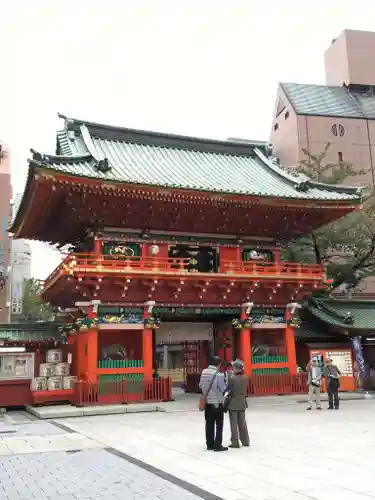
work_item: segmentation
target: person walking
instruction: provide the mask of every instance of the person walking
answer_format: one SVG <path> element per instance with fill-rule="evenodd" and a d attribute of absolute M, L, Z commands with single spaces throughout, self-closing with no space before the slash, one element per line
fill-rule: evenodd
<path fill-rule="evenodd" d="M 337 366 L 334 364 L 332 359 L 328 359 L 326 364 L 324 373 L 326 381 L 328 397 L 329 399 L 329 405 L 328 409 L 332 410 L 334 409 L 339 410 L 339 395 L 340 379 L 341 373 Z"/>
<path fill-rule="evenodd" d="M 322 374 L 320 369 L 315 358 L 312 359 L 306 368 L 307 373 L 308 377 L 307 381 L 308 391 L 308 405 L 307 410 L 311 410 L 313 402 L 314 396 L 315 396 L 317 410 L 321 410 L 321 402 L 320 398 L 321 392 L 321 384 Z"/>
<path fill-rule="evenodd" d="M 244 373 L 244 364 L 241 360 L 237 359 L 232 364 L 233 372 L 228 381 L 227 391 L 229 392 L 229 400 L 228 407 L 230 423 L 231 439 L 230 448 L 240 448 L 240 441 L 243 446 L 250 446 L 250 442 L 246 420 L 246 415 L 247 403 L 246 398 L 247 392 L 248 378 Z"/>
<path fill-rule="evenodd" d="M 224 413 L 224 394 L 226 390 L 226 386 L 224 374 L 220 372 L 222 362 L 220 358 L 215 356 L 211 360 L 209 366 L 203 370 L 200 379 L 199 386 L 202 391 L 205 404 L 204 410 L 205 418 L 205 433 L 207 450 L 212 450 L 217 452 L 226 451 L 229 449 L 222 445 L 223 435 Z"/>

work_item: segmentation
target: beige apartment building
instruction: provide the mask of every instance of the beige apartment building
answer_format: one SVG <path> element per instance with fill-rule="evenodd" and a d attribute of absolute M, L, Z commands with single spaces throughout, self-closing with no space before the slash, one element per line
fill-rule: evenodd
<path fill-rule="evenodd" d="M 345 30 L 331 44 L 324 54 L 326 85 L 315 85 L 292 83 L 279 83 L 274 111 L 270 140 L 273 146 L 273 156 L 279 159 L 280 163 L 288 167 L 298 165 L 301 160 L 306 158 L 303 148 L 314 154 L 321 153 L 329 141 L 330 145 L 325 159 L 327 163 L 337 164 L 341 162 L 352 165 L 357 170 L 366 174 L 345 180 L 353 185 L 375 184 L 375 33 L 351 30 Z"/>

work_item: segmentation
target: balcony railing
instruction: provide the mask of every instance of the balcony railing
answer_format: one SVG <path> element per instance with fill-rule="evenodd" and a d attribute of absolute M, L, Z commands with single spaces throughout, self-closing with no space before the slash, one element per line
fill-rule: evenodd
<path fill-rule="evenodd" d="M 324 277 L 324 266 L 316 265 L 282 262 L 278 263 L 253 261 L 237 261 L 221 260 L 219 268 L 217 273 L 199 273 L 188 269 L 190 258 L 132 257 L 119 259 L 107 255 L 85 254 L 70 254 L 63 261 L 50 275 L 45 282 L 45 288 L 51 286 L 55 280 L 62 276 L 100 276 L 105 277 L 119 275 L 151 275 L 159 272 L 166 276 L 181 276 L 197 277 L 202 274 L 207 278 L 208 274 L 213 278 L 222 276 L 247 278 L 294 279 L 306 279 L 322 281 Z"/>

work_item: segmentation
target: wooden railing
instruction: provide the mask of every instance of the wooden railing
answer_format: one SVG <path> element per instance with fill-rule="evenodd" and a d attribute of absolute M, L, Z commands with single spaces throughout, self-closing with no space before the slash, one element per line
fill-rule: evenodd
<path fill-rule="evenodd" d="M 63 261 L 48 277 L 45 281 L 46 290 L 60 275 L 83 275 L 87 274 L 103 276 L 124 274 L 128 275 L 132 273 L 137 274 L 141 272 L 161 272 L 180 275 L 199 276 L 198 272 L 190 273 L 187 267 L 191 259 L 183 258 L 142 257 L 116 258 L 107 255 L 85 254 L 70 254 Z M 314 265 L 282 262 L 278 263 L 251 261 L 246 262 L 221 260 L 218 273 L 210 273 L 211 277 L 224 274 L 228 276 L 239 275 L 257 278 L 257 277 L 307 279 L 320 280 L 324 279 L 324 267 L 320 265 Z"/>
<path fill-rule="evenodd" d="M 249 396 L 282 395 L 307 393 L 307 374 L 303 373 L 296 375 L 291 375 L 287 373 L 280 373 L 278 374 L 253 375 L 249 377 L 248 388 L 247 392 Z"/>
<path fill-rule="evenodd" d="M 280 263 L 251 261 L 243 262 L 226 261 L 221 261 L 220 267 L 221 272 L 241 274 L 258 275 L 275 275 L 294 276 L 299 277 L 303 276 L 310 277 L 312 276 L 321 277 L 324 272 L 324 267 L 321 265 L 315 265 L 295 263 L 280 262 Z"/>
<path fill-rule="evenodd" d="M 275 374 L 254 374 L 249 377 L 247 392 L 248 396 L 286 395 L 293 394 L 302 394 L 307 392 L 307 374 L 303 373 L 296 375 L 291 375 L 287 373 L 279 373 Z M 198 387 L 200 376 L 201 375 L 198 373 L 188 375 L 186 391 L 191 393 L 200 392 Z"/>
<path fill-rule="evenodd" d="M 108 382 L 97 383 L 82 381 L 78 381 L 75 386 L 75 393 L 72 399 L 72 403 L 77 406 L 117 404 L 122 404 L 152 402 L 164 402 L 172 400 L 172 380 L 168 377 L 162 377 L 157 380 L 152 380 L 148 381 L 142 380 L 119 380 Z"/>

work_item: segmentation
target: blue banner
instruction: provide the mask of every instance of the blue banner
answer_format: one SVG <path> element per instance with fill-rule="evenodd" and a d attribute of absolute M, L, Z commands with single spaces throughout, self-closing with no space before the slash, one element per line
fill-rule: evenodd
<path fill-rule="evenodd" d="M 367 366 L 363 355 L 362 340 L 362 336 L 357 336 L 352 338 L 352 344 L 358 371 L 360 376 L 362 380 L 367 380 L 369 377 L 369 371 Z"/>

